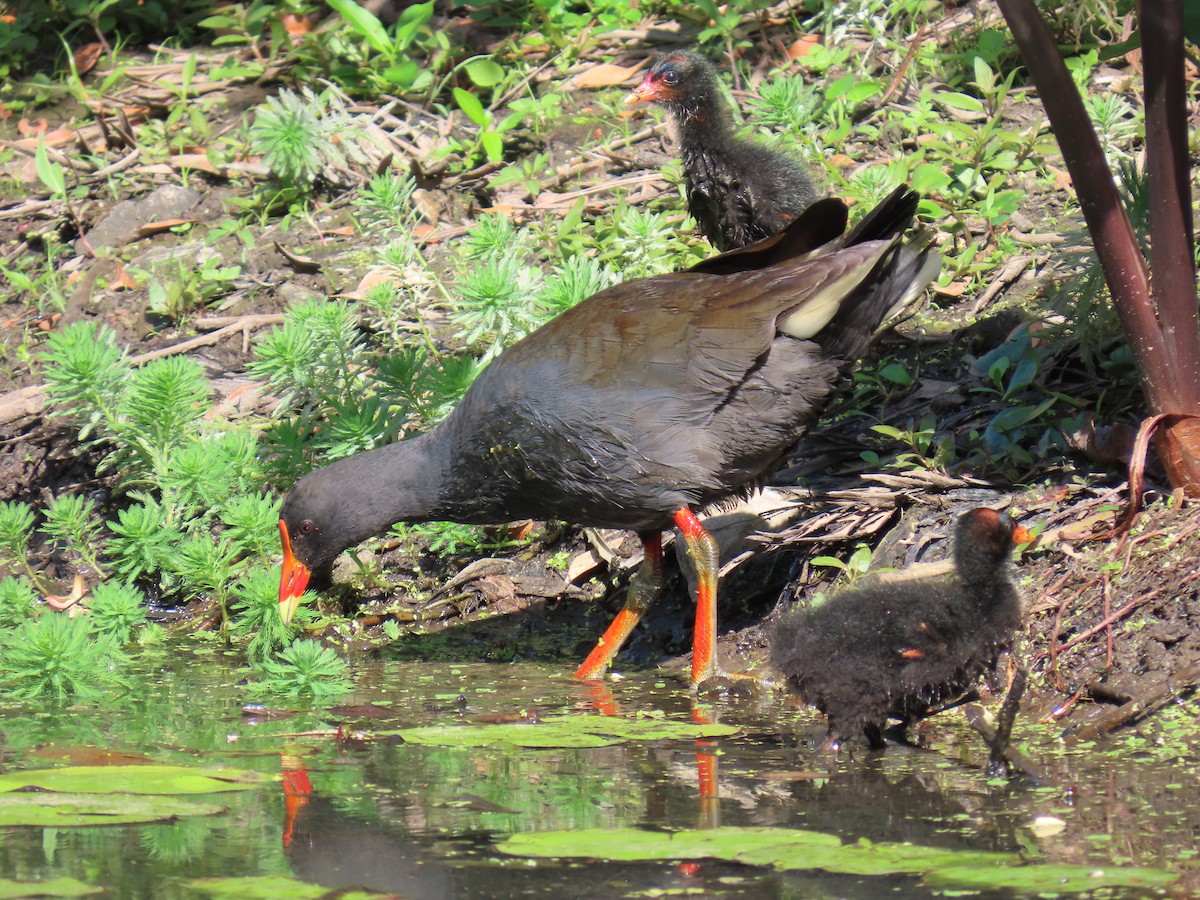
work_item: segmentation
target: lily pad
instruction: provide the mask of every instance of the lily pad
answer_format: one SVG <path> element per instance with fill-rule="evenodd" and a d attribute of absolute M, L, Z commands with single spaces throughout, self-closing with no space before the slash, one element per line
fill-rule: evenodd
<path fill-rule="evenodd" d="M 83 766 L 21 771 L 0 775 L 0 793 L 33 789 L 50 792 L 179 795 L 251 790 L 263 784 L 269 777 L 252 771 L 229 769 L 203 769 L 166 765 L 136 766 Z"/>
<path fill-rule="evenodd" d="M 1162 887 L 1179 879 L 1177 874 L 1157 869 L 1108 866 L 1092 866 L 1046 863 L 981 871 L 967 866 L 950 865 L 927 872 L 923 879 L 930 886 L 964 889 L 991 890 L 1009 889 L 1046 896 L 1058 893 L 1078 893 L 1104 888 L 1138 888 L 1149 889 Z"/>
<path fill-rule="evenodd" d="M 224 806 L 169 797 L 122 794 L 94 794 L 27 792 L 0 793 L 0 827 L 25 826 L 51 826 L 70 827 L 158 822 L 178 817 L 216 815 L 226 811 Z M 0 898 L 7 896 L 0 889 Z"/>
<path fill-rule="evenodd" d="M 60 877 L 39 882 L 24 882 L 0 878 L 0 900 L 23 900 L 23 898 L 61 898 L 78 897 L 103 893 L 105 888 L 91 885 L 70 877 Z"/>
<path fill-rule="evenodd" d="M 1157 888 L 1176 880 L 1177 876 L 1163 870 L 1042 864 L 1024 865 L 1016 854 L 937 848 L 904 843 L 874 843 L 865 840 L 845 845 L 836 835 L 792 829 L 727 827 L 698 831 L 659 832 L 636 829 L 599 829 L 516 834 L 499 843 L 496 848 L 505 854 L 534 857 L 585 857 L 625 861 L 709 858 L 789 870 L 823 870 L 831 873 L 874 876 L 902 874 L 921 875 L 926 884 L 949 890 L 982 890 L 1007 889 L 1044 894 L 1080 892 L 1105 887 Z"/>
<path fill-rule="evenodd" d="M 706 830 L 659 832 L 631 828 L 611 829 L 593 829 L 515 834 L 498 844 L 497 849 L 506 854 L 537 857 L 591 857 L 623 861 L 714 858 L 740 861 L 742 856 L 757 854 L 774 859 L 790 857 L 793 852 L 811 850 L 817 854 L 833 852 L 841 848 L 841 841 L 837 836 L 818 832 L 772 828 L 749 828 L 724 827 Z"/>
<path fill-rule="evenodd" d="M 284 897 L 294 900 L 306 900 L 331 896 L 327 887 L 282 876 L 249 876 L 245 877 L 212 877 L 196 879 L 187 882 L 187 886 L 196 892 L 213 900 L 273 900 Z M 395 895 L 385 895 L 362 890 L 336 891 L 339 900 L 375 900 Z"/>
<path fill-rule="evenodd" d="M 726 736 L 737 733 L 737 728 L 726 725 L 596 716 L 549 717 L 538 723 L 432 726 L 406 729 L 385 733 L 399 735 L 407 742 L 416 744 L 458 747 L 504 746 L 534 749 L 603 747 L 634 741 L 673 740 L 689 740 Z"/>

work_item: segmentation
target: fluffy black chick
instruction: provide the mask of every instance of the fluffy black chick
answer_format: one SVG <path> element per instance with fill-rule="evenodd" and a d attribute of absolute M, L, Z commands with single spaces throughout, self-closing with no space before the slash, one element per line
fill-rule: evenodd
<path fill-rule="evenodd" d="M 657 60 L 639 85 L 627 98 L 628 103 L 651 102 L 663 106 L 674 128 L 686 179 L 689 211 L 713 246 L 722 251 L 739 248 L 777 233 L 816 200 L 818 195 L 803 164 L 792 156 L 736 137 L 711 64 L 701 54 L 690 51 L 677 51 Z"/>
<path fill-rule="evenodd" d="M 956 699 L 994 666 L 1000 654 L 1009 648 L 1022 620 L 1022 601 L 1007 566 L 1013 546 L 1031 540 L 1031 534 L 998 511 L 978 507 L 961 515 L 955 530 L 952 571 L 930 576 L 911 570 L 877 576 L 836 595 L 818 607 L 788 610 L 770 630 L 771 660 L 786 676 L 789 687 L 829 717 L 829 740 L 836 743 L 863 732 L 872 748 L 884 747 L 883 730 L 889 717 L 898 719 L 903 727 L 929 714 L 934 707 Z"/>

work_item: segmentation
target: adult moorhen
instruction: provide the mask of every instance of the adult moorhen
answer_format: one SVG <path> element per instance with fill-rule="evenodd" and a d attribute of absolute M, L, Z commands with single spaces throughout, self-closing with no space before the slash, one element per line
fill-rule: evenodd
<path fill-rule="evenodd" d="M 993 667 L 1000 653 L 1009 647 L 1022 620 L 1022 602 L 1007 565 L 1013 546 L 1031 540 L 1030 533 L 1007 516 L 990 508 L 976 508 L 961 515 L 955 530 L 952 572 L 929 576 L 903 571 L 874 577 L 859 586 L 835 595 L 818 607 L 790 610 L 770 629 L 771 660 L 786 675 L 789 687 L 828 716 L 830 743 L 864 732 L 872 749 L 884 747 L 883 728 L 889 716 L 900 720 L 902 727 L 929 714 L 931 707 L 957 698 Z"/>
<path fill-rule="evenodd" d="M 802 163 L 789 155 L 736 137 L 731 130 L 730 116 L 719 91 L 715 72 L 705 57 L 693 51 L 676 51 L 656 61 L 639 86 L 627 97 L 627 103 L 650 102 L 663 106 L 674 128 L 686 179 L 688 208 L 703 234 L 721 251 L 742 247 L 777 233 L 817 199 L 817 193 Z"/>
<path fill-rule="evenodd" d="M 450 415 L 431 432 L 335 462 L 303 477 L 284 501 L 280 526 L 284 557 L 279 599 L 283 621 L 289 621 L 313 570 L 327 570 L 338 553 L 401 520 L 494 523 L 522 519 L 560 519 L 583 525 L 636 530 L 645 546 L 645 562 L 630 587 L 626 606 L 577 673 L 580 679 L 600 676 L 662 585 L 661 531 L 677 525 L 695 562 L 699 580 L 692 674 L 696 683 L 713 674 L 717 546 L 693 512 L 753 488 L 798 439 L 832 393 L 840 374 L 863 350 L 888 312 L 906 303 L 936 275 L 939 256 L 900 243 L 917 205 L 917 195 L 901 187 L 844 236 L 847 209 L 839 199 L 821 200 L 776 238 L 713 258 L 685 271 L 624 282 L 592 296 L 507 349 L 483 371 Z"/>

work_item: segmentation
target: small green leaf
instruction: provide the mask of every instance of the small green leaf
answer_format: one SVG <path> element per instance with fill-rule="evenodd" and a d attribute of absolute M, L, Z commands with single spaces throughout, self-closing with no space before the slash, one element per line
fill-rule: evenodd
<path fill-rule="evenodd" d="M 955 92 L 941 92 L 934 95 L 938 103 L 951 108 L 969 112 L 984 113 L 986 108 L 979 99 L 966 94 Z"/>
<path fill-rule="evenodd" d="M 485 131 L 480 135 L 480 140 L 490 162 L 500 162 L 503 158 L 503 141 L 499 133 L 492 131 Z"/>
<path fill-rule="evenodd" d="M 809 564 L 825 567 L 835 568 L 841 570 L 847 570 L 847 565 L 837 558 L 827 556 L 819 556 L 811 559 Z"/>
<path fill-rule="evenodd" d="M 1106 888 L 1138 888 L 1146 890 L 1160 888 L 1177 880 L 1179 875 L 1164 870 L 1097 865 L 1043 864 L 982 869 L 955 864 L 941 866 L 926 872 L 923 878 L 925 883 L 932 886 L 991 891 L 1014 890 L 1023 894 L 1042 895 L 1088 892 Z"/>
<path fill-rule="evenodd" d="M 383 78 L 390 84 L 401 90 L 406 90 L 413 85 L 420 71 L 420 67 L 414 60 L 406 59 L 386 68 L 383 73 Z"/>
<path fill-rule="evenodd" d="M 886 380 L 895 384 L 906 386 L 911 385 L 912 379 L 904 366 L 898 363 L 892 363 L 882 367 L 879 371 L 879 375 Z"/>
<path fill-rule="evenodd" d="M 489 88 L 498 84 L 504 79 L 504 69 L 492 59 L 487 57 L 474 60 L 465 66 L 468 75 L 474 84 L 480 87 Z"/>
<path fill-rule="evenodd" d="M 48 158 L 44 140 L 39 138 L 35 151 L 35 168 L 39 178 L 43 183 L 55 196 L 62 197 L 66 194 L 65 176 L 62 167 Z"/>
<path fill-rule="evenodd" d="M 453 95 L 458 106 L 473 122 L 481 127 L 485 127 L 489 124 L 491 117 L 477 97 L 469 92 L 455 86 L 453 90 Z"/>
<path fill-rule="evenodd" d="M 344 18 L 359 35 L 365 38 L 376 51 L 390 58 L 396 56 L 396 48 L 381 21 L 369 11 L 361 6 L 353 0 L 328 0 L 328 5 Z"/>
<path fill-rule="evenodd" d="M 432 0 L 428 0 L 428 2 L 415 4 L 405 9 L 396 22 L 394 45 L 397 51 L 401 51 L 407 48 L 413 39 L 418 29 L 432 17 L 434 4 Z"/>

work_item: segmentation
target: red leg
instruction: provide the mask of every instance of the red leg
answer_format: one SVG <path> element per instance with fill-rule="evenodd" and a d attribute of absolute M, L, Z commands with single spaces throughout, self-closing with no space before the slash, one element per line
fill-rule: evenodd
<path fill-rule="evenodd" d="M 719 567 L 719 548 L 715 540 L 691 510 L 685 507 L 675 513 L 674 520 L 681 532 L 696 570 L 697 582 L 696 615 L 693 645 L 692 683 L 696 685 L 716 674 L 716 662 L 715 655 L 717 574 Z"/>
<path fill-rule="evenodd" d="M 625 606 L 610 625 L 593 650 L 573 675 L 576 679 L 587 680 L 601 677 L 647 609 L 660 593 L 664 581 L 661 532 L 640 534 L 644 549 L 644 558 L 641 566 L 630 582 Z"/>

